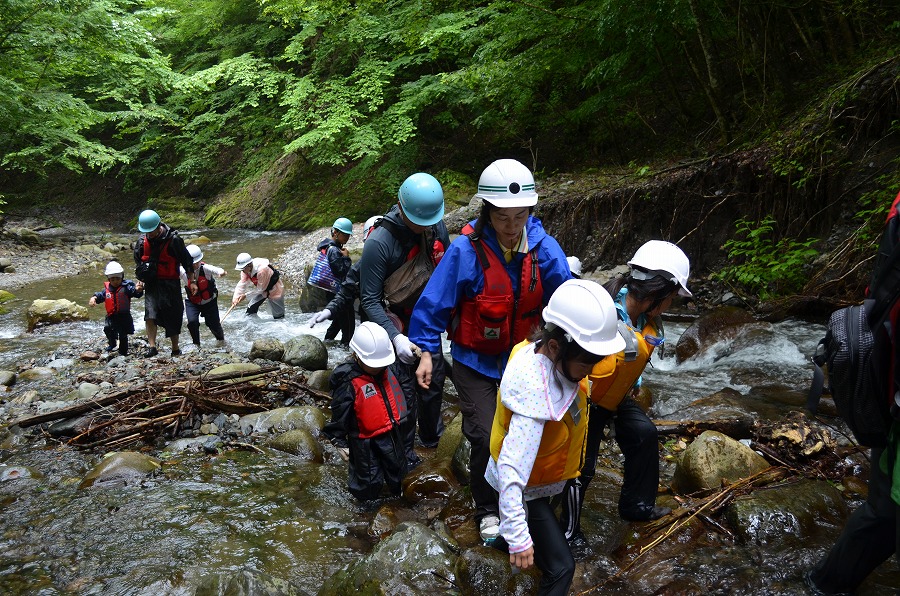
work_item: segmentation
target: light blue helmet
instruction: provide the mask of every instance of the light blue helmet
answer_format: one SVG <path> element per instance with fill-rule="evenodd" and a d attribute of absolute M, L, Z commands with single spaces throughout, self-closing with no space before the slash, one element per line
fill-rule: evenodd
<path fill-rule="evenodd" d="M 435 224 L 443 218 L 444 212 L 444 200 L 442 188 L 439 182 L 430 174 L 419 172 L 408 177 L 401 186 L 398 193 L 400 204 L 406 217 L 414 224 L 422 226 L 430 226 Z"/>
<path fill-rule="evenodd" d="M 346 234 L 352 235 L 352 222 L 348 218 L 342 217 L 338 217 L 334 222 L 332 228 L 337 230 Z"/>
<path fill-rule="evenodd" d="M 156 211 L 148 209 L 141 212 L 138 218 L 138 228 L 140 232 L 146 233 L 153 232 L 160 225 L 161 219 Z"/>

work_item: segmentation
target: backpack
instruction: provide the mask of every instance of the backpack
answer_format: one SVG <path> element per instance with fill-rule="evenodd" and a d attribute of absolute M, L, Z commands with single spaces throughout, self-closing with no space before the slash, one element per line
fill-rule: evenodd
<path fill-rule="evenodd" d="M 892 206 L 879 248 L 873 273 L 867 291 L 868 298 L 863 304 L 846 307 L 833 312 L 829 320 L 825 337 L 818 343 L 813 360 L 815 367 L 812 387 L 807 402 L 808 409 L 815 414 L 826 376 L 821 367 L 826 367 L 829 388 L 840 416 L 845 421 L 859 444 L 870 447 L 884 447 L 893 418 L 891 405 L 899 382 L 894 376 L 900 352 L 894 351 L 894 340 L 891 328 L 896 319 L 892 314 L 900 297 L 900 221 L 897 210 L 900 198 L 899 193 Z"/>
<path fill-rule="evenodd" d="M 340 290 L 341 282 L 335 278 L 327 258 L 327 252 L 323 250 L 318 252 L 313 268 L 307 281 L 308 285 L 314 286 L 332 293 L 336 293 Z"/>

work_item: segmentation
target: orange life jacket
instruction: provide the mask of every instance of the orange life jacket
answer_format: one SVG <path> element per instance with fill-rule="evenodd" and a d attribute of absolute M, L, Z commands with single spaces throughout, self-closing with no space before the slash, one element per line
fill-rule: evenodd
<path fill-rule="evenodd" d="M 510 350 L 513 346 L 527 338 L 533 327 L 539 325 L 543 298 L 543 291 L 537 256 L 534 249 L 526 254 L 521 265 L 518 297 L 514 293 L 511 280 L 503 262 L 483 241 L 472 237 L 473 229 L 468 223 L 461 231 L 469 236 L 484 275 L 484 283 L 481 292 L 472 298 L 464 297 L 451 317 L 448 332 L 449 339 L 455 343 L 486 355 L 498 355 Z"/>
<path fill-rule="evenodd" d="M 187 295 L 190 301 L 195 304 L 199 304 L 207 302 L 218 294 L 214 279 L 205 275 L 204 263 L 201 261 L 196 283 L 198 288 L 196 293 L 191 295 L 188 287 Z"/>
<path fill-rule="evenodd" d="M 124 283 L 120 284 L 118 288 L 112 288 L 110 282 L 104 282 L 105 292 L 105 299 L 104 303 L 107 315 L 112 315 L 120 313 L 130 313 L 130 297 L 127 293 Z"/>
<path fill-rule="evenodd" d="M 354 407 L 360 439 L 366 439 L 381 435 L 399 425 L 401 419 L 405 418 L 407 411 L 406 401 L 397 379 L 390 370 L 386 369 L 381 379 L 377 380 L 370 375 L 366 374 L 358 376 L 351 381 L 354 393 Z"/>
<path fill-rule="evenodd" d="M 156 275 L 157 279 L 179 279 L 179 263 L 177 259 L 170 254 L 169 249 L 171 237 L 165 240 L 160 247 L 158 253 L 155 258 L 157 264 Z M 153 253 L 150 241 L 146 234 L 144 235 L 143 250 L 141 260 L 148 263 L 153 257 Z"/>

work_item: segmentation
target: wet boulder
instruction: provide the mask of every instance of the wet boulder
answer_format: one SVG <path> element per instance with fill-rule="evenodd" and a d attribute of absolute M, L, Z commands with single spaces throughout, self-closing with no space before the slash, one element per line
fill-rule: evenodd
<path fill-rule="evenodd" d="M 303 429 L 315 435 L 319 434 L 325 424 L 325 416 L 321 410 L 313 406 L 290 407 L 278 408 L 268 411 L 246 415 L 240 418 L 239 425 L 243 434 L 248 435 L 253 433 L 282 432 L 298 429 Z"/>
<path fill-rule="evenodd" d="M 273 438 L 268 444 L 272 448 L 291 454 L 307 462 L 322 463 L 324 460 L 323 451 L 321 446 L 309 430 L 301 429 L 297 429 L 287 431 Z"/>
<path fill-rule="evenodd" d="M 257 358 L 275 361 L 281 361 L 284 354 L 285 348 L 284 343 L 277 339 L 273 338 L 257 339 L 252 344 L 248 358 L 252 360 Z"/>
<path fill-rule="evenodd" d="M 6 370 L 0 370 L 0 385 L 7 387 L 14 385 L 16 381 L 16 373 L 12 371 Z"/>
<path fill-rule="evenodd" d="M 839 490 L 827 481 L 802 479 L 798 481 L 754 491 L 750 494 L 735 498 L 726 508 L 726 517 L 731 525 L 746 542 L 785 552 L 789 552 L 806 547 L 812 538 L 828 527 L 836 530 L 842 527 L 850 512 Z"/>
<path fill-rule="evenodd" d="M 14 300 L 15 296 L 11 293 L 5 290 L 0 290 L 0 314 L 5 314 L 9 310 L 5 308 L 4 303 Z M 0 272 L 5 272 L 14 273 L 10 259 L 0 259 Z M 2 263 L 6 261 L 5 265 Z"/>
<path fill-rule="evenodd" d="M 719 432 L 713 431 L 705 431 L 688 446 L 677 465 L 673 477 L 673 487 L 678 492 L 684 494 L 705 490 L 716 490 L 721 487 L 722 481 L 733 482 L 753 475 L 769 467 L 768 461 L 745 445 Z"/>
<path fill-rule="evenodd" d="M 67 299 L 51 300 L 37 299 L 27 308 L 28 330 L 32 331 L 40 325 L 58 324 L 63 322 L 88 320 L 88 312 L 86 307 L 77 304 Z"/>
<path fill-rule="evenodd" d="M 41 379 L 53 376 L 58 373 L 55 369 L 48 367 L 32 367 L 34 368 L 27 369 L 19 373 L 17 379 L 20 382 L 24 382 Z"/>
<path fill-rule="evenodd" d="M 224 364 L 211 369 L 208 373 L 208 375 L 229 374 L 243 372 L 252 373 L 262 369 L 259 365 L 253 363 L 243 362 Z"/>
<path fill-rule="evenodd" d="M 451 459 L 456 451 L 460 443 L 463 439 L 462 430 L 462 415 L 458 413 L 446 427 L 439 440 L 435 453 L 434 460 L 440 460 Z"/>
<path fill-rule="evenodd" d="M 328 365 L 328 354 L 326 346 L 321 340 L 314 336 L 305 334 L 291 339 L 286 342 L 282 361 L 289 365 L 301 367 L 306 370 L 313 371 L 326 369 Z"/>
<path fill-rule="evenodd" d="M 328 369 L 317 370 L 308 375 L 307 384 L 310 388 L 326 392 L 330 392 L 331 388 L 330 385 L 330 381 L 332 370 Z"/>
<path fill-rule="evenodd" d="M 514 572 L 509 562 L 509 555 L 494 548 L 479 545 L 463 552 L 457 559 L 455 569 L 458 584 L 464 596 L 478 596 L 486 594 L 536 594 L 539 583 L 540 573 L 535 566 L 524 572 Z"/>
<path fill-rule="evenodd" d="M 108 454 L 92 469 L 87 473 L 78 488 L 85 488 L 96 485 L 108 483 L 116 483 L 133 481 L 142 479 L 156 471 L 162 466 L 160 460 L 137 452 L 113 452 Z"/>
<path fill-rule="evenodd" d="M 676 345 L 676 361 L 680 363 L 707 350 L 710 346 L 718 342 L 736 337 L 743 327 L 755 321 L 749 312 L 739 308 L 728 306 L 722 306 L 704 314 L 683 332 Z"/>
<path fill-rule="evenodd" d="M 413 503 L 417 503 L 426 499 L 447 499 L 458 485 L 447 460 L 434 462 L 429 465 L 421 465 L 408 473 L 403 482 L 403 497 Z"/>
<path fill-rule="evenodd" d="M 305 596 L 309 594 L 285 580 L 256 570 L 244 570 L 216 573 L 203 576 L 195 581 L 196 585 L 193 592 L 194 596 L 205 595 L 256 596 Z"/>
<path fill-rule="evenodd" d="M 371 553 L 331 576 L 319 591 L 319 596 L 336 596 L 346 594 L 445 594 L 456 584 L 454 570 L 456 556 L 452 548 L 440 535 L 418 522 L 404 522 L 398 526 L 395 532 L 376 546 Z"/>

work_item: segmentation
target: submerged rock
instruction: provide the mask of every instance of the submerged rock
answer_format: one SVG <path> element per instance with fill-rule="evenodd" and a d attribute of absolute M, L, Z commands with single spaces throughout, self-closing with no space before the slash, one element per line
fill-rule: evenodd
<path fill-rule="evenodd" d="M 322 463 L 324 460 L 323 451 L 321 446 L 309 430 L 303 429 L 295 429 L 280 434 L 269 442 L 269 446 L 273 448 L 296 456 L 304 461 L 318 463 Z"/>
<path fill-rule="evenodd" d="M 113 452 L 106 455 L 103 460 L 87 473 L 78 488 L 86 488 L 98 484 L 116 481 L 126 482 L 130 480 L 141 479 L 153 473 L 161 467 L 161 461 L 155 458 L 135 452 Z"/>

